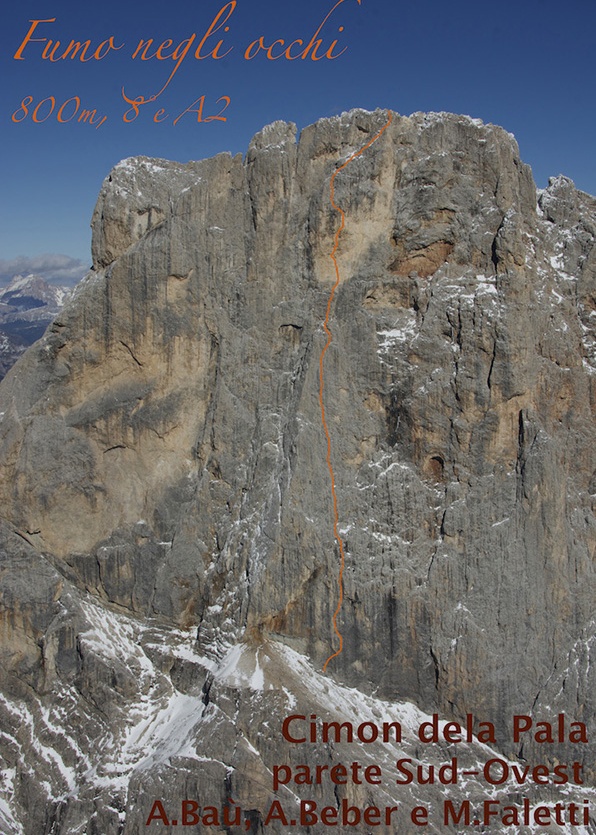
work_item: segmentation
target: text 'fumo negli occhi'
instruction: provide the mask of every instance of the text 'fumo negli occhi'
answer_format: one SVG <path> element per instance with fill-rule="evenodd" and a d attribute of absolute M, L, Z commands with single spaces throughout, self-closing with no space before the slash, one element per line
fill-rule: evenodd
<path fill-rule="evenodd" d="M 222 115 L 231 104 L 231 96 L 195 92 L 187 107 L 171 111 L 166 107 L 153 107 L 175 77 L 183 64 L 195 61 L 221 62 L 231 54 L 240 56 L 245 61 L 324 63 L 340 58 L 348 49 L 345 39 L 345 28 L 337 18 L 338 11 L 347 0 L 337 0 L 325 13 L 321 12 L 314 22 L 304 18 L 293 38 L 260 34 L 246 42 L 245 25 L 233 25 L 238 0 L 229 0 L 217 12 L 206 27 L 189 33 L 184 38 L 164 37 L 165 32 L 136 36 L 128 43 L 120 35 L 112 34 L 99 41 L 82 32 L 75 38 L 60 33 L 65 25 L 55 17 L 30 19 L 28 29 L 13 54 L 14 61 L 43 61 L 48 68 L 55 64 L 68 64 L 74 68 L 88 62 L 109 62 L 119 53 L 137 63 L 161 64 L 165 69 L 159 88 L 149 91 L 131 91 L 128 81 L 123 77 L 120 94 L 127 106 L 121 118 L 126 123 L 134 122 L 141 112 L 155 124 L 169 121 L 174 125 L 189 119 L 200 124 L 226 122 L 229 115 Z M 86 96 L 75 93 L 64 98 L 48 95 L 38 96 L 29 90 L 12 114 L 12 123 L 24 122 L 92 125 L 97 128 L 109 120 Z"/>

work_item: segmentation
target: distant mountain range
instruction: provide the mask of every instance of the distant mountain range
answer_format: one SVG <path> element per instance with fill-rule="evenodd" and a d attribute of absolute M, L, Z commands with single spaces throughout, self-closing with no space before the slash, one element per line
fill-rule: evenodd
<path fill-rule="evenodd" d="M 72 288 L 51 285 L 38 275 L 31 274 L 26 276 L 16 275 L 7 287 L 0 288 L 0 380 L 4 377 L 10 368 L 26 349 L 30 345 L 42 336 L 47 326 L 61 310 L 65 301 L 72 292 Z"/>

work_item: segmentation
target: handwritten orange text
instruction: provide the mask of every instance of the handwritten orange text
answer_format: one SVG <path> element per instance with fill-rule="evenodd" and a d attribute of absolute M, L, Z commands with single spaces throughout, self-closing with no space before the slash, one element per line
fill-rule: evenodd
<path fill-rule="evenodd" d="M 290 61 L 299 59 L 304 60 L 309 58 L 313 61 L 318 61 L 324 58 L 331 60 L 337 58 L 346 51 L 346 47 L 335 53 L 333 51 L 338 43 L 337 38 L 330 44 L 323 55 L 318 55 L 318 50 L 323 48 L 323 39 L 319 37 L 324 27 L 333 13 L 345 0 L 338 0 L 322 21 L 306 45 L 304 47 L 304 39 L 295 39 L 287 45 L 285 39 L 278 39 L 267 45 L 264 36 L 256 39 L 246 48 L 244 55 L 245 60 L 251 60 L 261 52 L 265 52 L 268 60 L 276 60 L 283 58 Z M 338 31 L 343 33 L 344 27 L 340 26 Z M 362 0 L 357 0 L 359 6 Z M 298 48 L 292 52 L 293 47 Z"/>
<path fill-rule="evenodd" d="M 81 108 L 81 100 L 79 96 L 73 96 L 58 105 L 55 96 L 48 96 L 38 102 L 33 106 L 34 96 L 28 95 L 23 98 L 20 105 L 13 113 L 11 117 L 12 121 L 16 123 L 22 122 L 30 117 L 32 122 L 38 124 L 43 123 L 52 118 L 61 124 L 71 123 L 74 119 L 77 123 L 88 124 L 98 128 L 106 122 L 107 116 L 99 116 L 96 109 Z"/>
<path fill-rule="evenodd" d="M 165 40 L 151 53 L 154 39 L 140 39 L 138 44 L 132 55 L 133 59 L 139 58 L 143 61 L 155 59 L 160 61 L 167 60 L 172 60 L 176 62 L 166 82 L 158 92 L 147 99 L 139 97 L 139 103 L 143 104 L 147 101 L 155 101 L 165 90 L 173 79 L 185 58 L 197 39 L 198 35 L 194 33 L 187 38 L 183 40 L 170 52 L 174 42 L 169 38 Z M 237 5 L 236 0 L 231 0 L 219 10 L 195 49 L 193 57 L 197 60 L 203 60 L 207 58 L 219 60 L 225 57 L 233 50 L 233 46 L 222 52 L 224 40 L 220 37 L 216 44 L 207 51 L 207 42 L 218 32 L 223 29 L 224 33 L 228 33 L 230 28 L 227 24 Z"/>
<path fill-rule="evenodd" d="M 78 57 L 78 61 L 85 62 L 93 60 L 103 60 L 110 52 L 122 49 L 124 45 L 115 46 L 113 35 L 99 43 L 92 51 L 91 39 L 84 41 L 76 41 L 72 40 L 60 51 L 62 42 L 45 37 L 41 38 L 32 37 L 40 23 L 54 23 L 56 18 L 50 19 L 37 19 L 31 20 L 31 27 L 13 57 L 17 60 L 25 60 L 23 53 L 28 44 L 34 43 L 45 44 L 41 53 L 41 59 L 53 62 L 69 59 L 74 60 Z"/>
<path fill-rule="evenodd" d="M 228 116 L 222 115 L 231 103 L 230 96 L 221 95 L 211 107 L 200 95 L 183 111 L 170 116 L 164 107 L 143 107 L 155 103 L 169 86 L 185 61 L 223 60 L 237 48 L 232 39 L 232 19 L 238 5 L 237 0 L 226 0 L 205 29 L 200 28 L 181 39 L 161 36 L 140 37 L 129 44 L 120 41 L 116 35 L 110 35 L 100 41 L 87 37 L 72 39 L 57 38 L 57 17 L 29 19 L 29 27 L 13 55 L 15 61 L 42 61 L 51 63 L 71 62 L 73 66 L 92 61 L 101 61 L 124 48 L 130 60 L 137 62 L 159 62 L 165 71 L 156 92 L 131 93 L 129 82 L 124 81 L 120 87 L 123 100 L 128 106 L 122 117 L 125 124 L 135 121 L 143 108 L 155 124 L 169 120 L 175 125 L 188 116 L 198 123 L 227 122 Z M 348 47 L 339 42 L 345 27 L 337 19 L 337 11 L 347 0 L 330 0 L 334 4 L 316 26 L 309 24 L 299 37 L 287 38 L 261 34 L 246 44 L 259 30 L 248 35 L 241 45 L 238 57 L 247 61 L 260 60 L 311 61 L 315 62 L 335 60 L 346 52 Z M 86 123 L 98 126 L 106 121 L 106 116 L 98 117 L 95 108 L 85 109 L 78 95 L 61 103 L 51 96 L 39 99 L 33 94 L 22 97 L 20 108 L 12 113 L 12 122 L 32 121 L 37 124 L 49 121 Z M 331 19 L 335 16 L 336 33 L 331 32 Z"/>
<path fill-rule="evenodd" d="M 207 123 L 215 121 L 227 122 L 227 116 L 222 115 L 229 106 L 232 101 L 228 95 L 221 96 L 217 99 L 215 104 L 220 106 L 216 113 L 207 114 L 204 112 L 205 104 L 205 94 L 196 99 L 186 108 L 173 118 L 173 125 L 177 125 L 183 117 L 194 114 L 196 123 Z M 153 100 L 140 97 L 136 99 L 129 99 L 122 90 L 123 97 L 130 106 L 123 115 L 123 122 L 128 123 L 133 122 L 139 115 L 141 106 L 148 104 Z M 165 121 L 171 118 L 164 108 L 160 108 L 154 112 L 152 121 L 157 124 Z"/>

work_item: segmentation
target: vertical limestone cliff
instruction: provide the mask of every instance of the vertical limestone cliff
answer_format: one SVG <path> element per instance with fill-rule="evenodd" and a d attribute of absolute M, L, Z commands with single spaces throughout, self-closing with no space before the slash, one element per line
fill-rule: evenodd
<path fill-rule="evenodd" d="M 116 165 L 102 187 L 93 219 L 93 269 L 44 338 L 17 363 L 0 386 L 0 504 L 3 520 L 0 572 L 1 756 L 5 792 L 0 817 L 6 835 L 116 835 L 177 829 L 145 823 L 153 800 L 195 798 L 222 808 L 233 798 L 247 813 L 248 828 L 197 826 L 197 832 L 287 832 L 279 821 L 264 823 L 273 798 L 271 768 L 278 762 L 330 763 L 356 759 L 353 746 L 312 743 L 305 750 L 280 743 L 280 722 L 291 712 L 343 721 L 401 720 L 404 726 L 403 755 L 365 747 L 356 756 L 393 768 L 400 755 L 442 764 L 454 754 L 448 746 L 421 749 L 414 732 L 422 711 L 447 719 L 494 724 L 496 755 L 532 763 L 581 762 L 586 784 L 593 784 L 593 744 L 512 742 L 511 717 L 519 713 L 554 722 L 561 712 L 594 735 L 596 429 L 596 201 L 559 176 L 539 193 L 511 135 L 500 128 L 450 113 L 396 116 L 381 137 L 335 177 L 335 200 L 347 216 L 337 255 L 341 279 L 331 310 L 332 343 L 325 357 L 325 401 L 346 563 L 339 626 L 345 646 L 322 676 L 321 665 L 338 646 L 331 622 L 338 600 L 338 553 L 318 393 L 325 310 L 335 275 L 330 253 L 340 217 L 328 198 L 331 174 L 386 123 L 387 113 L 355 111 L 311 125 L 296 139 L 294 125 L 274 123 L 255 136 L 244 159 L 225 155 L 185 165 L 140 157 Z M 291 811 L 300 796 L 330 802 L 441 806 L 444 786 L 397 786 L 389 779 L 381 786 L 294 786 L 277 793 Z M 452 789 L 463 797 L 518 796 L 519 786 L 488 787 L 470 778 Z M 555 802 L 560 788 L 531 784 L 524 796 Z M 458 748 L 462 764 L 491 756 L 474 742 Z M 426 831 L 459 831 L 435 814 Z M 552 832 L 585 831 L 553 823 Z M 292 831 L 329 832 L 319 824 Z"/>

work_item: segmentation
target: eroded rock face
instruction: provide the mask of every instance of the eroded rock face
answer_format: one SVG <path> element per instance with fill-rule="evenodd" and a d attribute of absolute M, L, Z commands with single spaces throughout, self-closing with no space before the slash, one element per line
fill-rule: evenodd
<path fill-rule="evenodd" d="M 337 645 L 331 624 L 338 597 L 338 557 L 318 395 L 324 312 L 335 276 L 330 254 L 340 218 L 328 199 L 331 173 L 386 123 L 386 112 L 355 111 L 305 128 L 297 144 L 294 126 L 276 122 L 254 137 L 245 160 L 227 155 L 186 165 L 142 158 L 117 165 L 102 187 L 93 221 L 93 271 L 45 336 L 11 371 L 0 388 L 0 498 L 6 525 L 2 650 L 6 673 L 7 717 L 16 741 L 3 757 L 16 770 L 15 749 L 27 745 L 13 705 L 27 705 L 36 734 L 64 725 L 55 705 L 59 693 L 73 711 L 65 743 L 58 734 L 45 744 L 60 752 L 66 769 L 53 769 L 32 753 L 27 781 L 14 780 L 13 813 L 29 833 L 75 833 L 86 819 L 104 833 L 141 833 L 148 797 L 210 791 L 218 804 L 232 788 L 259 832 L 271 797 L 269 771 L 276 758 L 276 732 L 261 725 L 297 703 L 305 713 L 331 710 L 319 677 L 314 693 L 292 681 L 285 646 L 319 668 Z M 594 731 L 594 603 L 596 201 L 559 176 L 539 194 L 511 136 L 500 128 L 445 113 L 394 118 L 380 139 L 335 177 L 335 200 L 347 215 L 337 254 L 341 277 L 330 319 L 333 340 L 325 358 L 325 400 L 346 562 L 340 626 L 345 648 L 328 669 L 336 681 L 393 703 L 411 700 L 422 710 L 494 723 L 501 752 L 518 755 L 509 731 L 513 713 L 551 717 L 562 711 Z M 591 780 L 590 746 L 554 745 L 547 751 L 525 744 L 524 758 L 581 760 Z M 141 704 L 154 719 L 149 753 L 129 743 Z M 42 797 L 44 779 L 54 793 L 46 822 L 26 822 L 29 799 Z M 155 725 L 157 715 L 185 732 L 178 748 L 168 748 Z M 246 676 L 230 674 L 230 646 L 249 656 Z M 118 617 L 121 641 L 111 654 L 96 636 L 110 634 Z M 266 685 L 254 686 L 260 651 L 267 660 Z M 394 791 L 392 796 L 415 806 L 415 797 Z M 189 720 L 192 703 L 200 704 L 200 717 Z"/>

